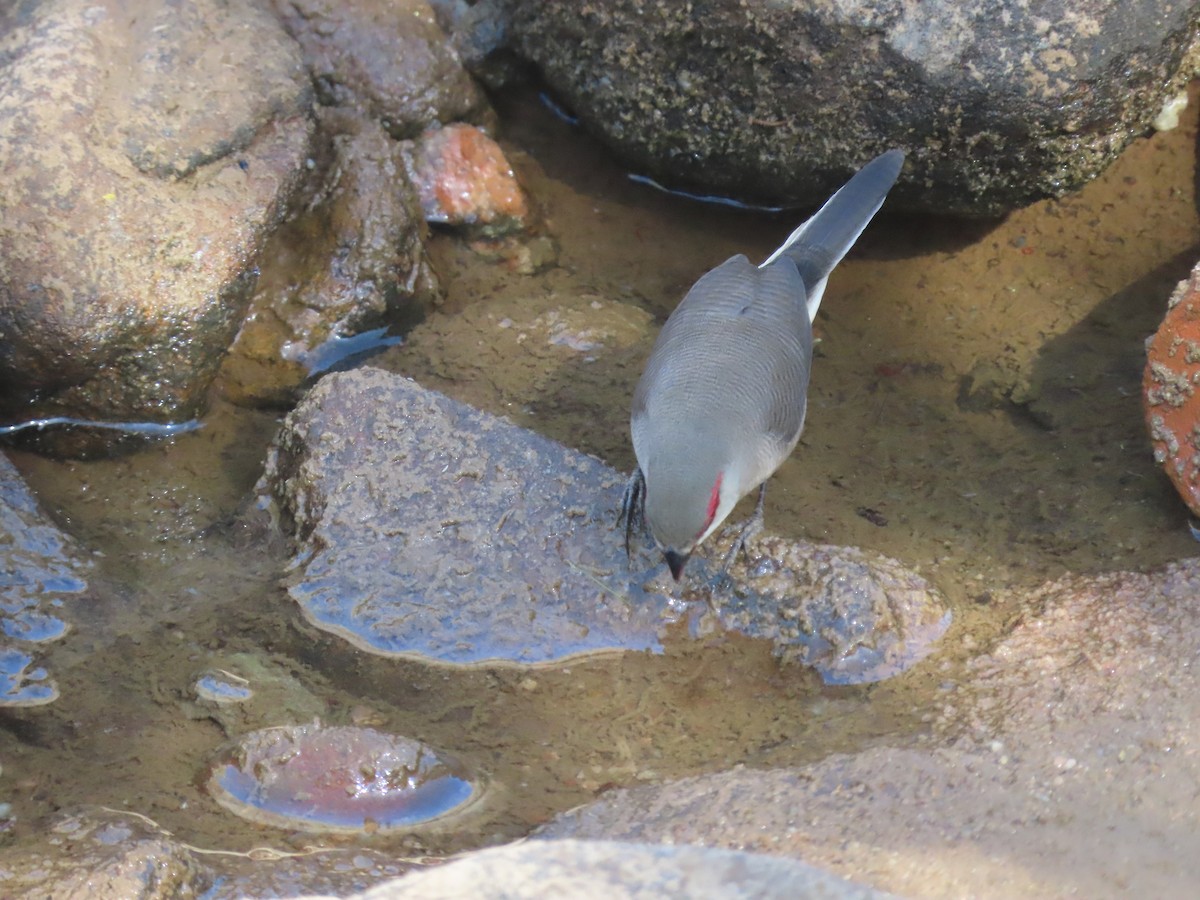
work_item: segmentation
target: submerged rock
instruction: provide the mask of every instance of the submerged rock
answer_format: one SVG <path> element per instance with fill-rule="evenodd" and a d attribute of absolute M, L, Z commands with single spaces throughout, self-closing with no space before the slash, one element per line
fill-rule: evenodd
<path fill-rule="evenodd" d="M 19 474 L 6 457 L 0 454 L 0 633 L 0 707 L 34 706 L 49 703 L 58 697 L 58 687 L 38 661 L 40 646 L 62 637 L 69 629 L 62 612 L 67 600 L 77 598 L 89 589 L 84 573 L 91 567 L 66 536 L 46 520 Z"/>
<path fill-rule="evenodd" d="M 207 660 L 208 667 L 196 673 L 192 686 L 192 695 L 182 705 L 187 716 L 214 721 L 230 737 L 241 734 L 267 723 L 313 721 L 328 710 L 325 700 L 308 689 L 294 676 L 288 663 L 265 652 L 255 653 L 217 653 Z"/>
<path fill-rule="evenodd" d="M 950 624 L 951 614 L 939 602 L 931 602 L 932 588 L 924 579 L 889 558 L 855 548 L 824 546 L 766 536 L 748 543 L 746 560 L 737 560 L 729 570 L 740 586 L 727 597 L 713 600 L 724 627 L 773 640 L 783 658 L 816 668 L 827 684 L 850 684 L 879 681 L 906 670 L 929 653 Z M 734 536 L 727 531 L 725 536 L 730 542 Z"/>
<path fill-rule="evenodd" d="M 254 692 L 248 680 L 223 670 L 204 672 L 196 678 L 193 688 L 198 700 L 219 705 L 244 703 L 253 698 Z"/>
<path fill-rule="evenodd" d="M 1195 71 L 1200 6 L 1194 3 L 1165 4 L 1155 0 L 1067 0 L 984 2 L 779 3 L 768 0 L 690 4 L 658 0 L 603 0 L 585 4 L 498 0 L 509 16 L 501 31 L 512 48 L 531 61 L 582 122 L 640 170 L 670 184 L 776 203 L 820 203 L 866 159 L 893 146 L 909 151 L 907 170 L 889 198 L 889 207 L 989 217 L 1079 188 L 1105 168 L 1127 144 L 1157 123 L 1168 126 L 1180 93 Z M 488 17 L 459 18 L 459 27 L 496 32 Z"/>
<path fill-rule="evenodd" d="M 734 597 L 726 607 L 706 589 L 714 571 L 696 558 L 684 591 L 673 585 L 653 554 L 637 553 L 631 570 L 614 521 L 625 478 L 597 460 L 383 371 L 364 369 L 326 376 L 287 419 L 270 454 L 261 488 L 271 492 L 301 544 L 288 590 L 310 623 L 372 653 L 459 665 L 552 664 L 577 655 L 626 650 L 660 650 L 665 627 L 707 607 L 689 600 L 711 600 L 728 627 L 771 640 L 779 653 L 816 666 L 831 682 L 870 681 L 889 676 L 922 658 L 949 621 L 939 592 L 895 563 L 841 548 L 803 549 L 776 539 L 756 544 L 754 572 L 734 569 Z"/>
<path fill-rule="evenodd" d="M 311 91 L 295 44 L 260 4 L 62 1 L 0 11 L 0 159 L 0 371 L 0 415 L 27 419 L 60 415 L 103 421 L 186 420 L 196 412 L 240 322 L 255 279 L 254 261 L 302 173 L 309 140 Z M 83 452 L 87 435 L 57 445 L 63 452 Z M 57 438 L 47 431 L 38 439 L 44 445 Z"/>
<path fill-rule="evenodd" d="M 317 724 L 269 728 L 247 734 L 220 754 L 207 781 L 209 792 L 222 806 L 250 821 L 285 829 L 363 834 L 413 829 L 462 811 L 480 798 L 483 786 L 458 763 L 413 740 L 360 727 L 324 727 Z"/>

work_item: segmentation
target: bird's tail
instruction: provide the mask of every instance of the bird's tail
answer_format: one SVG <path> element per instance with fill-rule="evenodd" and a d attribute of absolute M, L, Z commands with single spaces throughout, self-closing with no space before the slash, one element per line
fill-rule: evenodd
<path fill-rule="evenodd" d="M 795 230 L 783 244 L 759 268 L 766 267 L 785 254 L 795 262 L 805 285 L 809 318 L 814 319 L 827 281 L 832 270 L 845 255 L 880 208 L 888 192 L 897 179 L 906 157 L 902 150 L 891 150 L 875 158 L 860 170 L 811 217 Z"/>

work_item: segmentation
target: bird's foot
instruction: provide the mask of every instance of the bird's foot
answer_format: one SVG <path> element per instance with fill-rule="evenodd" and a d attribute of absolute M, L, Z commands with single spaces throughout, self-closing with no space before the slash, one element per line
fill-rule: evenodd
<path fill-rule="evenodd" d="M 764 525 L 765 483 L 760 487 L 758 500 L 754 511 L 750 518 L 744 523 L 729 550 L 725 555 L 717 575 L 713 580 L 712 585 L 714 591 L 726 591 L 733 585 L 728 571 L 739 552 L 748 563 L 749 555 L 746 545 L 762 532 Z"/>
<path fill-rule="evenodd" d="M 618 526 L 624 524 L 624 544 L 627 558 L 631 557 L 631 538 L 635 530 L 641 533 L 645 533 L 645 478 L 639 466 L 630 475 L 625 488 L 617 521 Z"/>

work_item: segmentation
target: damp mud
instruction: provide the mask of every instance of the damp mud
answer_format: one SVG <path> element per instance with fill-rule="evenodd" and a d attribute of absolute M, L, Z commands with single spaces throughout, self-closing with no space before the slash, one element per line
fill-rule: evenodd
<path fill-rule="evenodd" d="M 1019 598 L 1060 574 L 1150 569 L 1197 553 L 1184 506 L 1153 461 L 1139 401 L 1145 341 L 1161 320 L 1169 294 L 1200 256 L 1195 189 L 1197 95 L 1179 128 L 1137 141 L 1103 177 L 1072 197 L 983 223 L 881 214 L 831 278 L 816 325 L 817 345 L 805 435 L 767 490 L 766 530 L 788 540 L 857 547 L 900 561 L 948 597 L 955 621 L 930 660 L 874 686 L 826 686 L 812 670 L 776 658 L 768 642 L 728 633 L 669 633 L 660 653 L 631 652 L 529 671 L 455 670 L 400 659 L 387 671 L 356 666 L 354 650 L 317 643 L 281 584 L 290 546 L 246 514 L 280 417 L 216 403 L 202 428 L 113 460 L 59 463 L 15 450 L 9 454 L 54 522 L 92 556 L 89 600 L 63 608 L 72 630 L 47 651 L 61 696 L 46 707 L 4 712 L 0 732 L 4 852 L 39 847 L 46 823 L 65 810 L 96 805 L 145 815 L 193 846 L 239 852 L 261 847 L 363 847 L 403 855 L 441 854 L 510 840 L 608 789 L 749 765 L 795 766 L 925 731 L 940 686 L 1029 613 Z M 807 213 L 745 210 L 673 197 L 633 180 L 605 151 L 528 95 L 499 98 L 505 148 L 558 245 L 558 265 L 533 275 L 513 271 L 448 233 L 436 234 L 429 248 L 445 297 L 423 323 L 370 362 L 629 471 L 633 464 L 627 424 L 630 396 L 657 326 L 700 274 L 737 252 L 764 259 Z M 490 793 L 447 833 L 304 835 L 243 823 L 202 787 L 220 747 L 253 730 L 313 722 L 371 728 L 437 747 L 488 779 Z M 197 700 L 197 681 L 214 672 L 255 689 L 246 702 L 216 710 Z"/>

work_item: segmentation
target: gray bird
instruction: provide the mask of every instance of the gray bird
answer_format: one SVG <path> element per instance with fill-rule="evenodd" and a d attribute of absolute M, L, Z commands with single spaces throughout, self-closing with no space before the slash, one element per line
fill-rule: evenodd
<path fill-rule="evenodd" d="M 756 513 L 724 560 L 726 565 L 761 524 L 766 481 L 794 450 L 803 429 L 812 355 L 812 324 L 830 273 L 876 214 L 899 174 L 905 158 L 903 151 L 889 150 L 866 165 L 757 268 L 740 253 L 700 278 L 667 320 L 656 341 L 632 400 L 631 433 L 638 465 L 629 481 L 622 504 L 627 554 L 632 530 L 647 524 L 674 578 L 678 580 L 691 553 L 722 524 L 739 500 L 756 487 L 761 487 Z"/>

